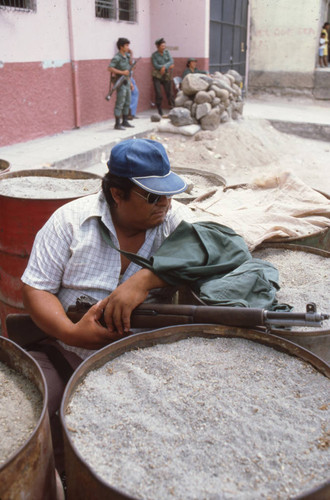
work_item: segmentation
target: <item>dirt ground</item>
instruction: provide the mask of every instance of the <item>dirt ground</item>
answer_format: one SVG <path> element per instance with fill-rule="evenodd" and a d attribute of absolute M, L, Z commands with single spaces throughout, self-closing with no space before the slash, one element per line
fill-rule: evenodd
<path fill-rule="evenodd" d="M 290 171 L 294 173 L 308 185 L 330 195 L 330 177 L 329 173 L 330 157 L 330 146 L 328 142 L 303 138 L 277 131 L 268 121 L 251 118 L 242 118 L 244 119 L 223 124 L 214 131 L 202 131 L 191 137 L 172 134 L 159 133 L 153 134 L 152 138 L 159 140 L 165 145 L 170 159 L 172 168 L 186 168 L 195 169 L 201 172 L 211 172 L 224 177 L 228 185 L 250 182 L 254 179 L 284 171 Z"/>

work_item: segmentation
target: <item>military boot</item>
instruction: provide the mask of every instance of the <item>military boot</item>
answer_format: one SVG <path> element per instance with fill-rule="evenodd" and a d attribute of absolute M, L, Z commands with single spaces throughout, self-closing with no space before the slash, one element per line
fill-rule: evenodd
<path fill-rule="evenodd" d="M 128 128 L 134 128 L 134 125 L 131 125 L 128 121 L 128 115 L 123 115 L 123 120 L 121 124 L 123 127 Z"/>
<path fill-rule="evenodd" d="M 125 127 L 120 124 L 120 117 L 115 117 L 115 124 L 114 129 L 119 130 L 125 130 Z"/>

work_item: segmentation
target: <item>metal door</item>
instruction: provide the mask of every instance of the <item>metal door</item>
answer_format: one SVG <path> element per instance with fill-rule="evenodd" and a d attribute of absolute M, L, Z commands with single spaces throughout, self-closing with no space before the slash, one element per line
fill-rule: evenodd
<path fill-rule="evenodd" d="M 246 68 L 246 50 L 247 34 L 248 0 L 210 0 L 210 32 L 209 65 L 210 74 L 218 71 L 224 73 L 231 69 L 235 69 L 244 79 Z"/>

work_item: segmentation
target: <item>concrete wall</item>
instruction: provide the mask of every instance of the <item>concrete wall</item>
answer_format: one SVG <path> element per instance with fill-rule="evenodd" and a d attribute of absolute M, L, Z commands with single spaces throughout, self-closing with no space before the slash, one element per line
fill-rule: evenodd
<path fill-rule="evenodd" d="M 115 45 L 118 38 L 124 36 L 131 40 L 131 47 L 136 58 L 142 57 L 133 73 L 140 92 L 138 112 L 149 108 L 154 99 L 151 75 L 151 54 L 155 49 L 154 40 L 162 35 L 166 38 L 175 61 L 174 75 L 181 75 L 187 58 L 191 56 L 200 57 L 200 67 L 208 65 L 208 44 L 209 0 L 137 0 L 137 23 L 95 18 L 95 0 L 38 0 L 36 12 L 29 12 L 0 7 L 0 106 L 2 119 L 0 123 L 0 147 L 6 145 L 53 134 L 77 127 L 113 118 L 114 96 L 109 103 L 105 99 L 109 83 L 108 63 L 117 50 Z"/>
<path fill-rule="evenodd" d="M 249 90 L 279 90 L 295 92 L 310 93 L 314 85 L 314 71 L 316 63 L 321 26 L 324 22 L 322 10 L 324 6 L 324 0 L 275 0 L 268 2 L 261 0 L 251 0 L 250 7 L 250 14 L 251 22 L 250 26 L 249 55 Z"/>

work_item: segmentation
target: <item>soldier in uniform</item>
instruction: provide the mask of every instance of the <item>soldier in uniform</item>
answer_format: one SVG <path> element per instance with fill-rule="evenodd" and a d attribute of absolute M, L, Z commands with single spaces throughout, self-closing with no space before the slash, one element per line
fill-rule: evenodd
<path fill-rule="evenodd" d="M 118 53 L 113 57 L 108 68 L 112 75 L 117 79 L 123 75 L 127 77 L 123 84 L 117 90 L 116 100 L 114 113 L 116 122 L 114 128 L 117 130 L 125 130 L 126 127 L 134 127 L 128 121 L 129 110 L 130 110 L 132 84 L 130 79 L 131 57 L 131 52 L 129 47 L 130 41 L 126 38 L 118 38 L 117 43 Z M 120 124 L 121 115 L 124 118 Z"/>
<path fill-rule="evenodd" d="M 174 67 L 174 62 L 170 52 L 166 48 L 166 43 L 164 38 L 156 39 L 155 45 L 157 46 L 157 50 L 152 55 L 152 60 L 153 70 L 152 74 L 156 100 L 156 104 L 159 114 L 163 114 L 161 106 L 162 102 L 162 98 L 161 85 L 163 85 L 170 108 L 174 108 L 174 101 L 172 93 L 172 82 L 171 71 Z"/>
<path fill-rule="evenodd" d="M 197 59 L 193 58 L 189 58 L 187 61 L 186 68 L 183 73 L 182 76 L 182 80 L 187 74 L 196 73 L 207 74 L 207 71 L 197 69 Z"/>

